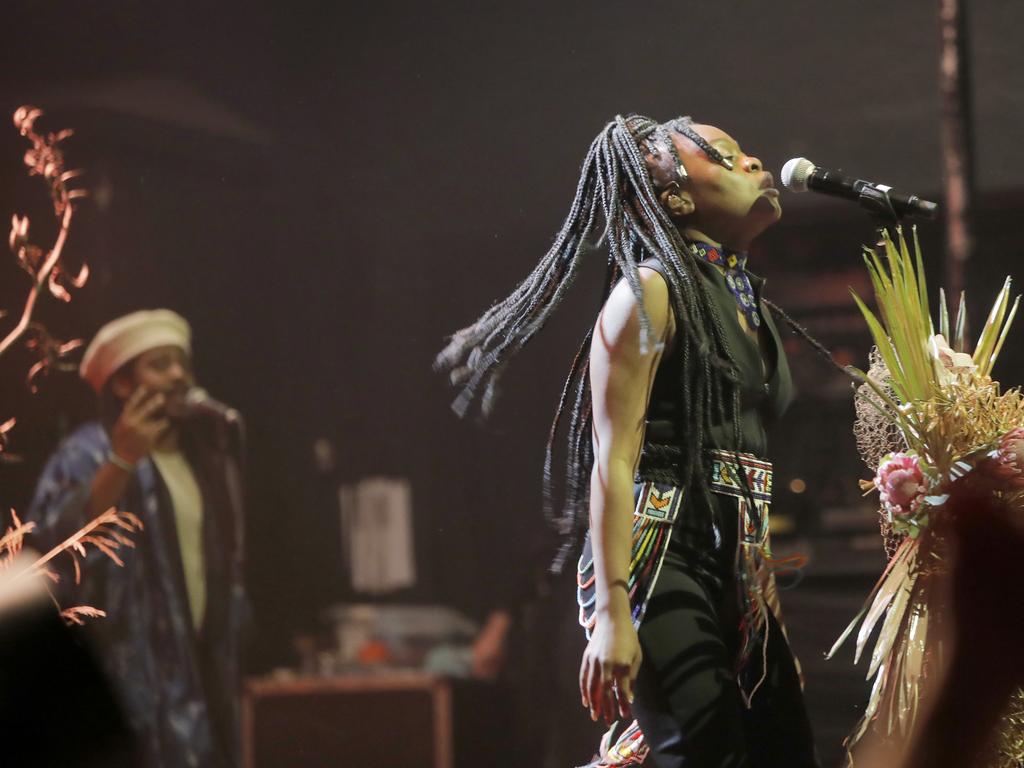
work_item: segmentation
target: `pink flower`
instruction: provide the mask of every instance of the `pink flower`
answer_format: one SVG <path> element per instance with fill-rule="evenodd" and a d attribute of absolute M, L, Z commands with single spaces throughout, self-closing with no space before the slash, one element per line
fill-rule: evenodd
<path fill-rule="evenodd" d="M 1018 427 L 1006 433 L 1001 437 L 995 450 L 991 451 L 978 467 L 984 474 L 1007 483 L 1014 488 L 1024 488 L 1024 428 Z"/>
<path fill-rule="evenodd" d="M 1000 439 L 998 451 L 1005 460 L 1014 464 L 1019 471 L 1024 470 L 1024 427 L 1017 427 L 1003 435 Z"/>
<path fill-rule="evenodd" d="M 879 467 L 874 483 L 879 491 L 883 508 L 893 517 L 905 517 L 916 513 L 923 503 L 927 488 L 926 480 L 920 466 L 918 457 L 912 454 L 896 453 L 890 455 Z"/>

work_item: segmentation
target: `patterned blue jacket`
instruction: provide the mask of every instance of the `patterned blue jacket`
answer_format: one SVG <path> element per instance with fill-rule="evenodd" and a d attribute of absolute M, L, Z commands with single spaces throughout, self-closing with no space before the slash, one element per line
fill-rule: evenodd
<path fill-rule="evenodd" d="M 85 604 L 105 610 L 108 617 L 92 620 L 86 629 L 121 701 L 147 759 L 146 768 L 169 768 L 238 766 L 238 721 L 241 662 L 239 648 L 246 607 L 242 578 L 242 515 L 238 462 L 224 450 L 211 448 L 215 441 L 208 435 L 192 435 L 185 445 L 204 499 L 203 536 L 208 594 L 205 623 L 198 634 L 192 626 L 173 510 L 168 492 L 152 461 L 141 460 L 119 509 L 137 514 L 146 528 L 133 536 L 135 549 L 122 549 L 123 569 L 99 552 L 91 551 L 82 565 L 82 585 L 76 587 L 69 557 L 60 558 L 59 597 L 63 606 Z M 102 425 L 94 421 L 79 428 L 62 443 L 43 470 L 27 518 L 38 525 L 31 544 L 43 552 L 67 538 L 87 523 L 86 507 L 93 478 L 108 454 L 111 441 Z"/>

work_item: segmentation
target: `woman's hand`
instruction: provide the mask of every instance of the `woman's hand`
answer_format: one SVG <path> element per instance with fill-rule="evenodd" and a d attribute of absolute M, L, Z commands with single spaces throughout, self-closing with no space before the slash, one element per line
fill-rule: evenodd
<path fill-rule="evenodd" d="M 582 705 L 589 710 L 593 721 L 602 715 L 607 725 L 619 718 L 630 718 L 634 686 L 642 657 L 638 636 L 630 617 L 627 613 L 623 616 L 599 615 L 589 643 L 583 655 L 580 672 L 580 688 Z"/>

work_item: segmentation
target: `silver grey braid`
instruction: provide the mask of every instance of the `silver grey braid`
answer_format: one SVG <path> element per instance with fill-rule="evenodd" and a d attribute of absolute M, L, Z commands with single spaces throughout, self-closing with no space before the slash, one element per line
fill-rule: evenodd
<path fill-rule="evenodd" d="M 435 368 L 448 371 L 453 384 L 461 389 L 452 406 L 463 417 L 477 401 L 484 417 L 494 408 L 497 384 L 504 366 L 546 323 L 577 276 L 582 255 L 600 242 L 607 248 L 607 276 L 602 302 L 620 279 L 625 279 L 638 303 L 642 351 L 652 344 L 649 318 L 644 310 L 638 264 L 652 256 L 663 263 L 678 327 L 677 340 L 681 353 L 680 400 L 687 406 L 680 410 L 680 434 L 689 436 L 679 461 L 679 476 L 685 490 L 693 484 L 708 493 L 703 470 L 704 439 L 711 417 L 732 418 L 738 439 L 738 389 L 733 359 L 721 318 L 699 277 L 693 252 L 662 206 L 647 158 L 654 162 L 659 183 L 665 180 L 658 169 L 662 153 L 669 152 L 676 183 L 686 183 L 686 173 L 669 133 L 685 134 L 715 162 L 728 166 L 729 162 L 691 128 L 691 118 L 678 118 L 663 125 L 643 115 L 616 116 L 593 140 L 584 159 L 571 207 L 552 245 L 529 275 L 504 299 L 494 304 L 473 324 L 456 332 L 435 360 Z M 590 333 L 579 348 L 564 387 L 549 437 L 544 470 L 546 513 L 567 543 L 555 567 L 560 567 L 586 522 L 590 472 L 593 461 L 591 438 L 591 400 L 588 380 Z M 560 426 L 568 412 L 568 467 L 564 501 L 558 514 L 554 512 L 552 467 L 554 443 Z M 599 238 L 594 238 L 599 213 L 604 225 Z"/>

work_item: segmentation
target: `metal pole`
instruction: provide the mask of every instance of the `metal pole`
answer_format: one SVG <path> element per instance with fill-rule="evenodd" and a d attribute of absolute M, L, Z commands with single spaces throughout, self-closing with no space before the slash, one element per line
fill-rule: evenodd
<path fill-rule="evenodd" d="M 940 50 L 939 82 L 941 102 L 941 145 L 945 192 L 946 253 L 945 286 L 950 300 L 955 306 L 965 286 L 965 273 L 972 249 L 971 209 L 974 186 L 972 117 L 970 106 L 970 88 L 966 0 L 939 0 Z"/>

